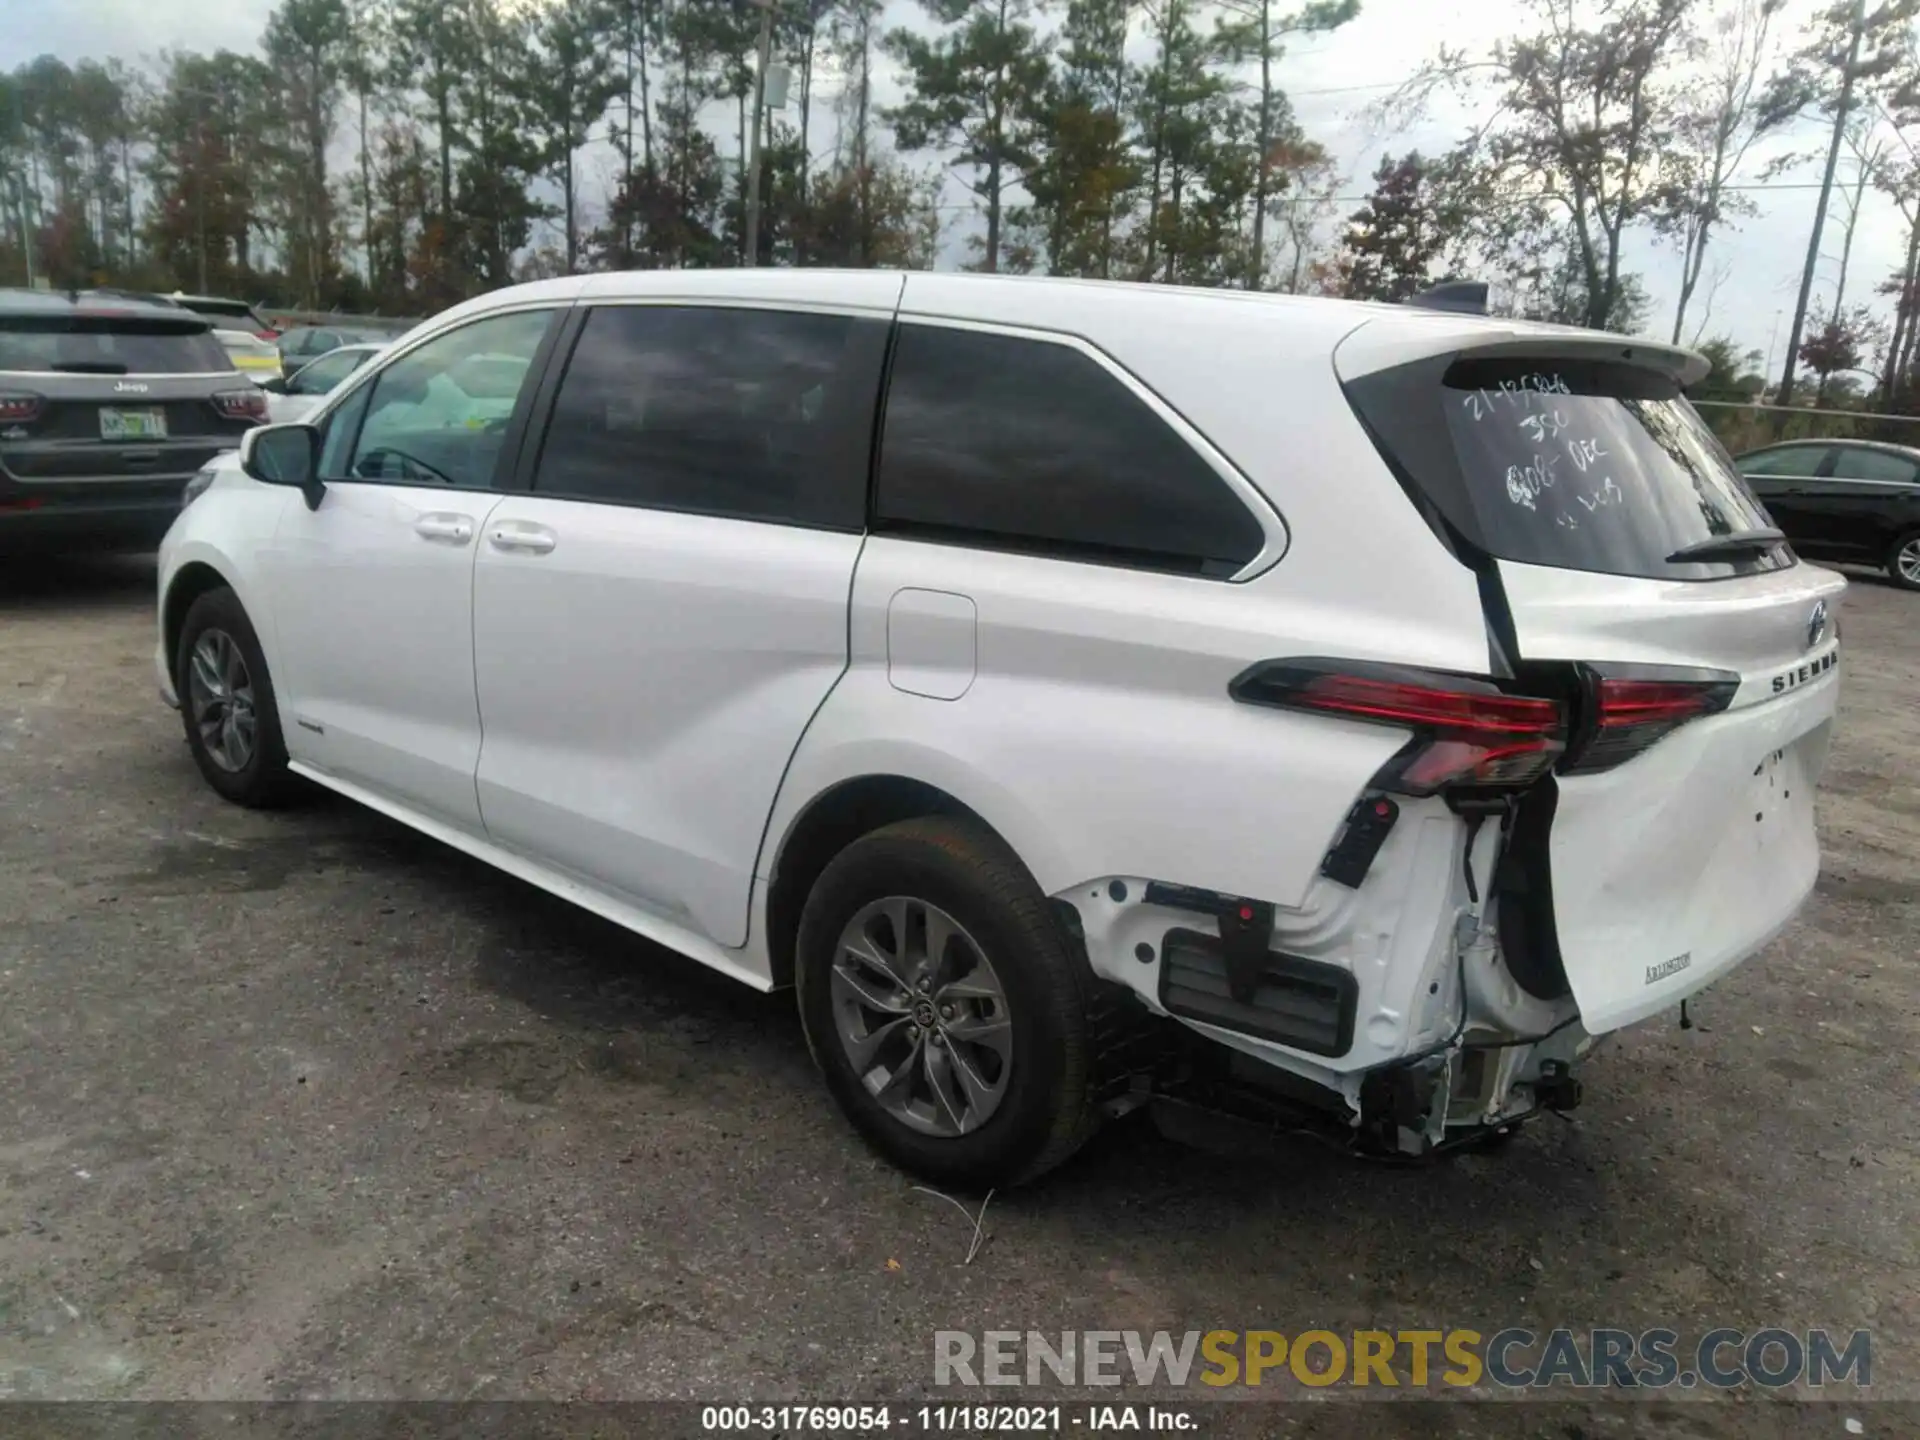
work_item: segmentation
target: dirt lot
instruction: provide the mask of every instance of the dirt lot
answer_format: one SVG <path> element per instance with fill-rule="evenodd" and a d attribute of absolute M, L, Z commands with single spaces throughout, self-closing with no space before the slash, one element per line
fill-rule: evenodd
<path fill-rule="evenodd" d="M 1871 1327 L 1876 1394 L 1920 1399 L 1920 599 L 1858 575 L 1844 611 L 1848 694 L 1821 810 L 1827 861 L 1817 896 L 1782 942 L 1698 1002 L 1691 1032 L 1666 1019 L 1629 1032 L 1595 1059 L 1575 1123 L 1535 1125 L 1504 1153 L 1411 1170 L 1366 1168 L 1310 1147 L 1264 1162 L 1196 1156 L 1137 1126 L 1118 1126 L 1043 1187 L 994 1200 L 971 1266 L 972 1224 L 868 1155 L 827 1107 L 785 996 L 759 997 L 343 802 L 264 817 L 224 805 L 200 781 L 150 675 L 151 564 L 121 561 L 0 568 L 0 1397 L 904 1398 L 928 1392 L 935 1329 L 1476 1327 Z M 1753 1404 L 1666 1404 L 1661 1429 L 1732 1435 L 1770 1424 Z M 1262 1425 L 1330 1434 L 1328 1406 L 1287 1405 Z M 1551 1433 L 1629 1433 L 1640 1419 L 1604 1419 Z M 1843 1435 L 1839 1408 L 1816 1413 L 1815 1433 Z"/>

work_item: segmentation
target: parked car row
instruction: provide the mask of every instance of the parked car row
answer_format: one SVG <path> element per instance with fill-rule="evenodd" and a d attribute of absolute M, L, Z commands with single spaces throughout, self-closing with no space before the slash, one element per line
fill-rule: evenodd
<path fill-rule="evenodd" d="M 191 295 L 180 292 L 167 294 L 104 286 L 88 294 L 186 310 L 209 319 L 243 373 L 260 382 L 282 375 L 289 376 L 315 359 L 345 345 L 387 343 L 394 337 L 388 332 L 334 325 L 297 326 L 282 331 L 274 327 L 250 302 L 222 297 Z M 265 349 L 246 341 L 264 342 Z"/>

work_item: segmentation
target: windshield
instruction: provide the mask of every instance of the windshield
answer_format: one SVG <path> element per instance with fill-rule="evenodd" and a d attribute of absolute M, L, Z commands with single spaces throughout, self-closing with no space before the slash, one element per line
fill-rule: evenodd
<path fill-rule="evenodd" d="M 1768 528 L 1772 523 L 1714 437 L 1669 377 L 1637 366 L 1604 361 L 1465 357 L 1435 368 L 1421 364 L 1356 381 L 1349 392 L 1390 459 L 1459 534 L 1490 556 L 1529 564 L 1650 578 L 1711 579 L 1783 567 L 1793 562 L 1785 547 L 1714 561 L 1669 561 L 1669 556 L 1710 539 Z"/>
<path fill-rule="evenodd" d="M 196 374 L 230 372 L 233 361 L 206 329 L 178 322 L 131 316 L 56 314 L 0 317 L 0 371 L 95 374 Z"/>

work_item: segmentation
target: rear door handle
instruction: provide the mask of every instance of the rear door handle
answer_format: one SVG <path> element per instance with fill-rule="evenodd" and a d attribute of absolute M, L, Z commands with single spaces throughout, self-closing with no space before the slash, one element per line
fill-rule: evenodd
<path fill-rule="evenodd" d="M 415 533 L 424 539 L 465 546 L 472 538 L 474 533 L 474 521 L 465 515 L 445 513 L 430 513 L 418 517 L 414 524 Z"/>
<path fill-rule="evenodd" d="M 548 527 L 522 522 L 503 522 L 489 529 L 488 539 L 493 548 L 505 552 L 544 554 L 551 552 L 557 545 L 557 535 Z"/>

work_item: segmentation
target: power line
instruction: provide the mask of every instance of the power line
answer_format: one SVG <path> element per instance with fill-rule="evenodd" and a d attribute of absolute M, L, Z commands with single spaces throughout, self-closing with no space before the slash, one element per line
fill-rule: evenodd
<path fill-rule="evenodd" d="M 1721 187 L 1723 191 L 1758 192 L 1780 192 L 1818 190 L 1822 186 L 1817 182 L 1753 182 L 1744 184 L 1728 184 Z M 1363 204 L 1374 198 L 1371 194 L 1325 197 L 1316 202 L 1334 205 Z M 942 202 L 933 207 L 940 210 L 970 210 L 980 208 L 976 202 Z M 1512 205 L 1530 202 L 1526 200 L 1508 200 L 1500 203 Z"/>

